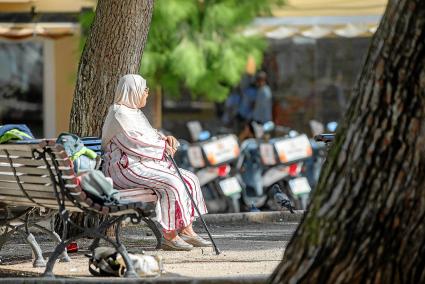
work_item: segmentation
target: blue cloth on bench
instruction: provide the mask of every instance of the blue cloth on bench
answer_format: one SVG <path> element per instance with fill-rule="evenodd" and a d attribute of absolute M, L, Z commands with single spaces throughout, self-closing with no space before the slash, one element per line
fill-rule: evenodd
<path fill-rule="evenodd" d="M 28 127 L 24 124 L 8 124 L 0 126 L 0 137 L 4 138 L 6 139 L 1 139 L 3 143 L 8 141 L 11 140 L 29 140 L 34 139 L 34 136 Z"/>

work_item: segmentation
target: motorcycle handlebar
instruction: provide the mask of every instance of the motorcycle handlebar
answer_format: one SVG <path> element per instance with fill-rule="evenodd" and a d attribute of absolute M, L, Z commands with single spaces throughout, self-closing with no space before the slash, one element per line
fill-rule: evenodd
<path fill-rule="evenodd" d="M 315 141 L 320 142 L 328 143 L 333 142 L 335 138 L 335 134 L 318 134 L 320 135 L 316 135 L 314 138 Z"/>

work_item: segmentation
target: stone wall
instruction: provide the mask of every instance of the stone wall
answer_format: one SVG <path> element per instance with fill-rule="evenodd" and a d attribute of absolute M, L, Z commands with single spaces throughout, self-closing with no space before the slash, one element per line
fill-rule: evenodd
<path fill-rule="evenodd" d="M 349 102 L 351 90 L 355 83 L 364 61 L 371 38 L 327 38 L 318 40 L 296 37 L 295 38 L 276 41 L 271 41 L 265 57 L 264 68 L 267 71 L 275 100 L 275 121 L 279 124 L 289 126 L 302 131 L 309 131 L 308 123 L 311 118 L 323 123 L 340 120 Z"/>

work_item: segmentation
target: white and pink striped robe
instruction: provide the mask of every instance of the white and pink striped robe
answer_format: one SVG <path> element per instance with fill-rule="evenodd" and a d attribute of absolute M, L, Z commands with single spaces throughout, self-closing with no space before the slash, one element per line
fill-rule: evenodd
<path fill-rule="evenodd" d="M 174 168 L 172 163 L 166 159 L 165 150 L 165 140 L 156 132 L 156 137 L 141 134 L 136 131 L 123 131 L 112 138 L 104 147 L 104 163 L 103 170 L 105 175 L 112 178 L 117 189 L 140 188 L 148 188 L 155 191 L 159 199 L 156 212 L 157 216 L 157 220 L 165 230 L 176 230 L 184 228 L 194 221 L 197 214 L 178 174 Z M 204 199 L 200 187 L 198 179 L 194 174 L 186 170 L 180 169 L 186 183 L 202 215 L 207 213 Z"/>

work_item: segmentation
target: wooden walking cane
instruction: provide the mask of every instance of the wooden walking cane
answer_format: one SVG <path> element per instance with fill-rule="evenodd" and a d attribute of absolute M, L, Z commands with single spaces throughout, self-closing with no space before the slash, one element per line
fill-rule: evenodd
<path fill-rule="evenodd" d="M 192 195 L 189 190 L 179 169 L 174 159 L 171 155 L 168 155 L 168 156 L 177 172 L 185 187 L 187 193 L 190 198 L 195 209 L 198 214 L 207 233 L 213 245 L 216 255 L 218 255 L 221 253 L 217 246 L 216 246 L 215 242 L 212 237 L 208 228 L 195 202 Z"/>

